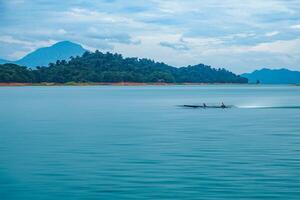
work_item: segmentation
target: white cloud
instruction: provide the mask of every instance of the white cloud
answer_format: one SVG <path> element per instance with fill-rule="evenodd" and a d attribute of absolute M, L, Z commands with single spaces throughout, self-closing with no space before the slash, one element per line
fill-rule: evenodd
<path fill-rule="evenodd" d="M 0 36 L 0 42 L 14 44 L 29 46 L 32 45 L 32 42 L 31 42 L 24 40 L 17 39 L 11 36 L 7 35 L 2 35 L 4 36 Z"/>
<path fill-rule="evenodd" d="M 57 32 L 59 35 L 63 35 L 67 34 L 67 31 L 64 29 L 58 29 Z"/>
<path fill-rule="evenodd" d="M 14 60 L 16 60 L 23 57 L 29 53 L 26 51 L 16 51 L 14 52 L 10 55 L 10 59 L 11 58 Z"/>
<path fill-rule="evenodd" d="M 292 54 L 297 54 L 299 55 L 300 51 L 299 47 L 300 45 L 300 38 L 296 38 L 298 39 L 288 40 L 283 40 L 266 43 L 262 43 L 257 45 L 250 48 L 250 50 L 254 51 L 263 52 L 275 53 Z"/>
<path fill-rule="evenodd" d="M 270 37 L 272 37 L 277 35 L 281 32 L 277 31 L 272 31 L 274 32 L 269 32 L 265 34 L 265 36 Z"/>
<path fill-rule="evenodd" d="M 291 29 L 299 29 L 300 31 L 300 24 L 298 24 L 290 26 Z"/>
<path fill-rule="evenodd" d="M 300 2 L 296 0 L 252 0 L 247 2 L 243 0 L 212 0 L 208 1 L 198 0 L 183 1 L 179 0 L 156 0 L 88 1 L 78 0 L 74 1 L 42 0 L 25 1 L 21 0 L 11 0 L 5 2 L 1 11 L 0 30 L 0 57 L 4 58 L 21 56 L 25 51 L 29 52 L 37 48 L 50 45 L 59 40 L 71 40 L 82 44 L 90 49 L 106 50 L 123 53 L 127 56 L 147 57 L 173 65 L 180 66 L 202 62 L 218 66 L 224 65 L 235 71 L 239 71 L 241 65 L 254 68 L 271 64 L 277 61 L 281 64 L 286 64 L 287 67 L 299 66 L 295 59 L 288 60 L 289 56 L 294 58 L 298 56 L 300 47 L 297 34 L 300 27 L 295 21 L 300 21 Z M 161 46 L 162 43 L 167 45 Z"/>
<path fill-rule="evenodd" d="M 7 57 L 10 59 L 18 59 L 25 55 L 25 54 L 35 50 L 38 48 L 42 47 L 46 47 L 51 45 L 58 41 L 50 40 L 41 41 L 41 40 L 36 41 L 32 41 L 19 39 L 9 35 L 0 35 L 0 44 L 6 44 L 6 46 L 9 45 L 18 46 L 19 48 L 19 50 L 17 50 L 8 54 Z"/>
<path fill-rule="evenodd" d="M 97 11 L 88 9 L 76 8 L 72 8 L 72 9 L 63 13 L 64 21 L 66 22 L 70 22 L 77 23 L 84 22 L 91 23 L 91 22 L 95 23 L 99 22 L 104 23 L 121 24 L 133 26 L 140 26 L 141 24 L 137 21 L 128 17 L 120 16 L 116 14 L 112 14 L 104 12 Z"/>

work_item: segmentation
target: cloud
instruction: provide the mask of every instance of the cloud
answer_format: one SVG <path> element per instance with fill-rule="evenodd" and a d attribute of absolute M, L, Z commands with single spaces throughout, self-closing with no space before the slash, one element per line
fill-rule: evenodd
<path fill-rule="evenodd" d="M 56 41 L 51 40 L 45 41 L 31 41 L 18 39 L 13 37 L 9 35 L 3 35 L 5 36 L 0 36 L 0 41 L 1 43 L 14 44 L 22 46 L 26 46 L 28 47 L 35 48 L 41 46 L 48 46 L 56 42 Z"/>
<path fill-rule="evenodd" d="M 277 31 L 272 31 L 274 32 L 269 32 L 265 34 L 265 36 L 270 37 L 272 37 L 279 34 L 281 32 Z"/>
<path fill-rule="evenodd" d="M 250 48 L 253 51 L 263 52 L 276 53 L 296 54 L 300 55 L 300 51 L 299 47 L 300 43 L 300 36 L 299 38 L 291 40 L 281 40 L 273 42 L 267 43 L 262 43 Z"/>
<path fill-rule="evenodd" d="M 160 42 L 160 45 L 164 47 L 167 47 L 172 49 L 181 51 L 185 50 L 189 50 L 189 48 L 186 44 L 180 43 L 176 43 L 164 42 Z"/>
<path fill-rule="evenodd" d="M 91 10 L 92 9 L 75 8 L 71 8 L 71 9 L 63 13 L 64 21 L 67 22 L 72 23 L 72 22 L 77 24 L 81 22 L 90 23 L 96 23 L 113 24 L 117 24 L 131 26 L 138 26 L 139 24 L 138 22 L 133 19 L 120 16 L 116 14 L 111 14 L 106 12 Z"/>
<path fill-rule="evenodd" d="M 181 38 L 180 39 L 178 42 L 160 42 L 160 45 L 164 47 L 170 48 L 174 50 L 182 51 L 186 51 L 190 49 L 187 42 L 183 40 L 185 39 Z"/>
<path fill-rule="evenodd" d="M 300 30 L 300 24 L 298 24 L 290 26 L 291 29 L 295 29 Z"/>
<path fill-rule="evenodd" d="M 58 29 L 57 32 L 59 35 L 63 35 L 67 34 L 67 31 L 64 29 Z"/>
<path fill-rule="evenodd" d="M 135 44 L 140 44 L 140 41 L 138 40 L 133 40 L 131 36 L 130 35 L 125 33 L 112 30 L 108 29 L 104 30 L 100 28 L 90 27 L 87 32 L 86 35 L 87 37 L 101 40 L 106 41 L 112 43 L 116 43 Z"/>
<path fill-rule="evenodd" d="M 299 0 L 252 0 L 248 2 L 240 0 L 212 0 L 208 1 L 196 0 L 187 1 L 177 0 L 103 0 L 91 1 L 75 0 L 71 1 L 47 0 L 16 0 L 0 1 L 0 58 L 15 58 L 33 50 L 61 40 L 71 40 L 79 43 L 91 50 L 99 49 L 105 51 L 119 52 L 129 56 L 147 57 L 176 66 L 181 66 L 190 64 L 205 63 L 215 66 L 226 67 L 237 72 L 256 68 L 260 66 L 269 67 L 275 66 L 275 61 L 284 66 L 292 68 L 299 68 L 299 56 L 300 4 Z"/>
<path fill-rule="evenodd" d="M 4 36 L 0 36 L 0 46 L 1 46 L 0 50 L 0 54 L 7 55 L 4 57 L 10 60 L 14 60 L 18 59 L 22 57 L 28 53 L 38 48 L 43 47 L 49 46 L 53 44 L 58 41 L 51 40 L 47 40 L 43 41 L 38 40 L 32 41 L 19 39 L 14 37 L 10 35 L 2 35 Z"/>
<path fill-rule="evenodd" d="M 11 36 L 7 35 L 3 35 L 5 36 L 0 36 L 0 42 L 11 44 L 25 45 L 29 46 L 27 45 L 32 45 L 32 43 L 27 41 L 16 39 Z"/>

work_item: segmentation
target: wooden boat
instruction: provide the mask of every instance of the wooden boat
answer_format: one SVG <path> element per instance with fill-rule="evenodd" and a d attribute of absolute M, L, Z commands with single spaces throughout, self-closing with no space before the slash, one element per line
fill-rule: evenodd
<path fill-rule="evenodd" d="M 189 108 L 203 108 L 204 109 L 209 108 L 222 109 L 231 108 L 234 106 L 211 106 L 197 105 L 182 105 L 182 107 Z"/>

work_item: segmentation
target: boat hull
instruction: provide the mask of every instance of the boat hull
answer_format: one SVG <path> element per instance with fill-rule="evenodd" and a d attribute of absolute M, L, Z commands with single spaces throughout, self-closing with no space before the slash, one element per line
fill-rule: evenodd
<path fill-rule="evenodd" d="M 231 108 L 234 106 L 224 106 L 226 107 L 218 106 L 210 106 L 196 105 L 183 105 L 180 107 L 191 108 L 203 108 L 204 109 L 209 108 L 220 109 L 224 109 Z"/>

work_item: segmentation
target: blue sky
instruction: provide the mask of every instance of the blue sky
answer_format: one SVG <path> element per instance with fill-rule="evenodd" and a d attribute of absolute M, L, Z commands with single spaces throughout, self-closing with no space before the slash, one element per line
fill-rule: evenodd
<path fill-rule="evenodd" d="M 202 63 L 218 67 L 224 67 L 238 73 L 246 72 L 265 67 L 272 68 L 278 68 L 285 67 L 296 70 L 300 70 L 300 0 L 208 0 L 143 0 L 74 0 L 70 1 L 54 0 L 0 0 L 0 58 L 12 60 L 17 59 L 40 47 L 48 46 L 58 41 L 69 40 L 82 44 L 86 49 L 116 52 L 121 53 L 127 56 L 151 58 L 177 67 Z"/>

